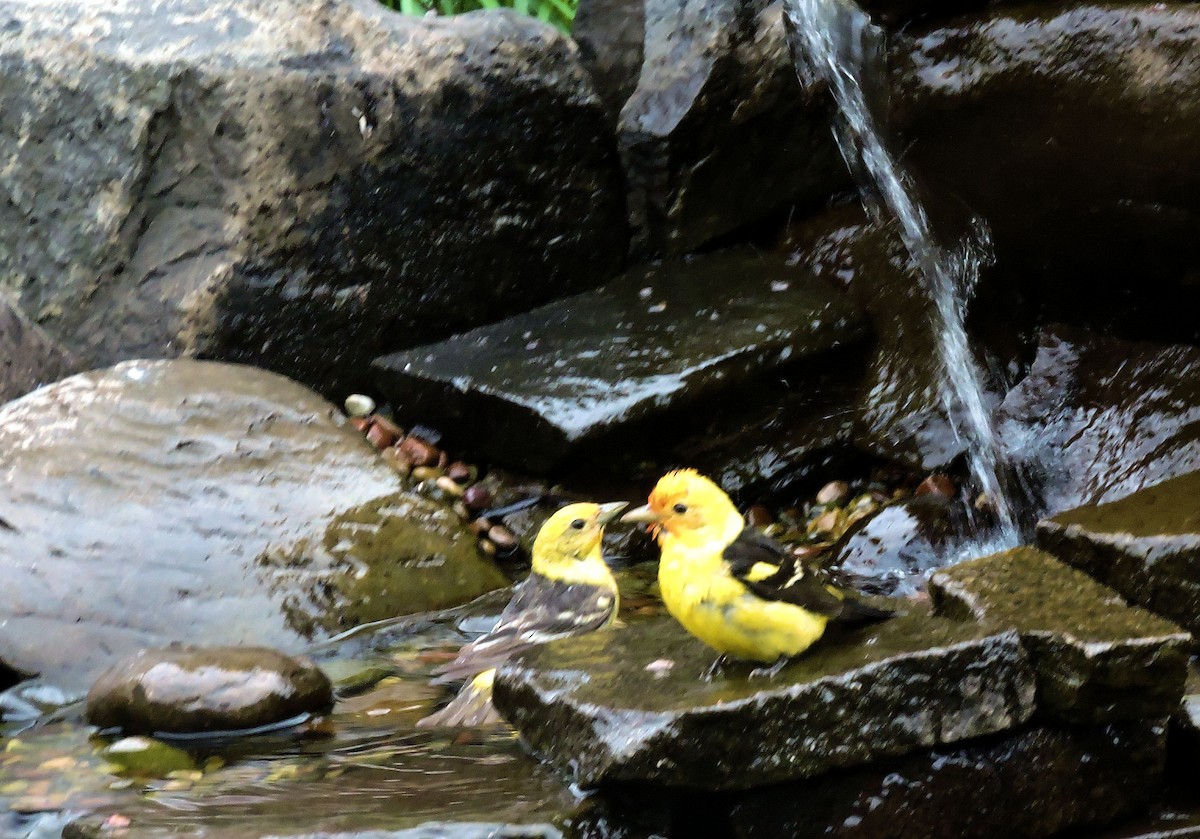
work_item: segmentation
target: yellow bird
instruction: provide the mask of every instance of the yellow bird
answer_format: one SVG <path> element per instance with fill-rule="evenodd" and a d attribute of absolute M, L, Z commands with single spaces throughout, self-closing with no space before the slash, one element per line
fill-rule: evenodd
<path fill-rule="evenodd" d="M 662 549 L 658 577 L 661 594 L 668 611 L 693 635 L 721 654 L 710 673 L 717 671 L 727 657 L 778 665 L 808 648 L 820 638 L 831 621 L 859 622 L 887 618 L 894 613 L 873 608 L 823 579 L 817 570 L 804 567 L 782 546 L 748 526 L 729 498 L 716 484 L 692 470 L 678 470 L 661 477 L 651 494 L 647 505 L 628 512 L 622 521 L 648 522 Z"/>
<path fill-rule="evenodd" d="M 555 512 L 542 526 L 533 544 L 531 574 L 517 588 L 493 630 L 461 648 L 455 660 L 438 669 L 440 683 L 470 679 L 445 708 L 417 722 L 418 727 L 480 727 L 501 721 L 490 699 L 496 668 L 517 652 L 559 638 L 586 633 L 612 624 L 619 609 L 619 591 L 614 577 L 602 558 L 601 543 L 605 527 L 623 511 L 625 502 L 605 504 L 583 503 L 569 505 Z"/>

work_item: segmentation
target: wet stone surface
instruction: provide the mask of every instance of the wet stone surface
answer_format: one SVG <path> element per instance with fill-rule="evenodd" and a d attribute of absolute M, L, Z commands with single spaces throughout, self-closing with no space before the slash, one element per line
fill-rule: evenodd
<path fill-rule="evenodd" d="M 92 367 L 132 358 L 192 355 L 258 364 L 339 396 L 366 379 L 370 358 L 596 285 L 619 271 L 626 248 L 621 169 L 609 123 L 571 40 L 532 17 L 506 11 L 430 19 L 396 13 L 371 0 L 328 0 L 307 14 L 281 18 L 268 0 L 132 0 L 113 5 L 77 0 L 1 0 L 0 10 L 0 194 L 0 285 L 17 293 L 23 310 Z"/>
<path fill-rule="evenodd" d="M 907 595 L 923 590 L 928 573 L 951 561 L 949 555 L 964 533 L 965 516 L 957 502 L 936 495 L 928 495 L 887 505 L 846 532 L 832 550 L 828 565 L 853 581 L 856 588 L 874 594 Z"/>
<path fill-rule="evenodd" d="M 998 431 L 1011 456 L 1033 482 L 1044 509 L 1053 514 L 1082 505 L 1112 501 L 1145 487 L 1200 467 L 1200 347 L 1129 342 L 1058 326 L 1043 335 L 1033 366 L 1026 378 L 1006 396 L 998 415 Z"/>
<path fill-rule="evenodd" d="M 829 131 L 831 104 L 822 85 L 798 77 L 786 38 L 780 4 L 750 0 L 644 0 L 644 55 L 636 85 L 620 113 L 618 137 L 625 174 L 634 253 L 645 257 L 689 253 L 710 239 L 747 226 L 790 202 L 815 205 L 851 183 Z"/>
<path fill-rule="evenodd" d="M 1168 717 L 1178 708 L 1183 691 L 1190 636 L 1176 625 L 1126 603 L 1115 592 L 1040 550 L 1024 547 L 963 563 L 935 573 L 929 582 L 935 613 L 955 619 L 978 621 L 994 630 L 1015 629 L 1020 633 L 1038 676 L 1038 714 L 1075 723 L 1091 723 Z"/>
<path fill-rule="evenodd" d="M 700 678 L 716 656 L 670 620 L 649 621 L 617 632 L 550 644 L 501 669 L 496 684 L 496 705 L 538 755 L 574 776 L 582 786 L 633 781 L 708 789 L 741 789 L 808 777 L 932 746 L 1003 731 L 1025 722 L 1034 710 L 1034 676 L 1015 632 L 991 633 L 974 625 L 910 614 L 826 639 L 770 680 L 748 679 L 739 665 L 710 682 Z"/>
<path fill-rule="evenodd" d="M 19 397 L 41 385 L 50 383 L 79 369 L 78 362 L 63 348 L 39 327 L 24 316 L 7 296 L 0 296 L 0 403 Z"/>
<path fill-rule="evenodd" d="M 636 270 L 603 287 L 436 344 L 387 356 L 375 361 L 381 390 L 403 411 L 461 437 L 461 441 L 495 461 L 541 471 L 552 468 L 577 447 L 635 422 L 649 422 L 683 406 L 717 397 L 737 384 L 861 338 L 862 324 L 854 304 L 805 271 L 787 267 L 781 258 L 761 256 L 747 249 Z"/>
<path fill-rule="evenodd" d="M 1058 3 L 990 4 L 978 13 L 963 14 L 973 2 L 954 4 L 954 14 L 909 26 L 890 41 L 891 121 L 906 163 L 928 194 L 941 197 L 946 206 L 934 214 L 934 230 L 968 210 L 986 220 L 994 241 L 996 271 L 983 282 L 995 285 L 995 297 L 1024 301 L 1028 314 L 1042 323 L 1063 320 L 1130 337 L 1195 342 L 1200 289 L 1193 277 L 1200 255 L 1200 148 L 1191 129 L 1200 115 L 1200 10 L 1192 3 Z"/>
<path fill-rule="evenodd" d="M 1163 722 L 1143 721 L 1098 727 L 1032 728 L 955 747 L 942 747 L 866 768 L 747 794 L 733 809 L 733 819 L 745 839 L 788 836 L 803 839 L 835 835 L 849 839 L 990 839 L 994 837 L 1045 837 L 1070 827 L 1102 825 L 1147 808 L 1162 781 L 1166 734 Z"/>
<path fill-rule="evenodd" d="M 332 686 L 327 676 L 308 659 L 286 656 L 274 650 L 258 647 L 182 647 L 142 651 L 118 663 L 98 677 L 87 697 L 87 721 L 102 728 L 114 728 L 137 733 L 192 733 L 231 731 L 261 727 L 286 721 L 304 715 L 328 711 L 333 703 Z"/>
<path fill-rule="evenodd" d="M 0 661 L 69 689 L 86 690 L 95 674 L 137 649 L 202 639 L 206 644 L 262 644 L 289 652 L 365 621 L 459 603 L 506 583 L 502 575 L 476 553 L 474 537 L 449 509 L 402 490 L 398 478 L 333 406 L 297 383 L 253 368 L 198 361 L 134 362 L 64 380 L 0 408 L 0 464 L 9 488 L 0 501 L 0 575 L 5 581 L 5 619 L 0 626 Z"/>
<path fill-rule="evenodd" d="M 1195 632 L 1200 632 L 1200 472 L 1192 472 L 1155 485 L 1109 503 L 1083 506 L 1046 519 L 1038 523 L 1037 538 L 1043 547 L 1117 591 L 1130 600 Z"/>

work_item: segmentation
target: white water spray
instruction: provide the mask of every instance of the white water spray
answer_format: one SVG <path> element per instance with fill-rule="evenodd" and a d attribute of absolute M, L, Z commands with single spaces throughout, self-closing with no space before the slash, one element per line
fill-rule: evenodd
<path fill-rule="evenodd" d="M 959 254 L 941 248 L 934 240 L 926 214 L 906 182 L 905 175 L 886 148 L 870 110 L 864 84 L 871 78 L 867 72 L 880 50 L 884 34 L 850 0 L 785 0 L 785 9 L 797 38 L 797 69 L 803 76 L 806 71 L 827 82 L 840 112 L 833 129 L 842 155 L 855 176 L 867 208 L 879 219 L 885 210 L 897 222 L 903 243 L 919 269 L 935 309 L 937 338 L 943 371 L 939 393 L 957 439 L 964 444 L 973 478 L 995 506 L 1000 532 L 997 536 L 1002 547 L 1019 543 L 1019 530 L 1013 508 L 1000 477 L 1000 449 L 985 401 L 981 374 L 971 353 L 965 327 L 967 302 L 983 261 L 979 247 L 964 246 Z"/>

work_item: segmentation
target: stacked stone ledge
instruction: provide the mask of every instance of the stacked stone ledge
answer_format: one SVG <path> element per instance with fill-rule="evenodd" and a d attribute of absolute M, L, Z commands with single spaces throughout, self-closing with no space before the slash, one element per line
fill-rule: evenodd
<path fill-rule="evenodd" d="M 1145 808 L 1163 777 L 1167 718 L 1179 708 L 1187 665 L 1188 634 L 1170 622 L 1127 604 L 1108 589 L 1040 550 L 1020 548 L 940 571 L 931 579 L 932 614 L 919 609 L 886 622 L 833 635 L 768 681 L 737 673 L 709 682 L 700 677 L 714 655 L 669 621 L 647 622 L 620 631 L 551 644 L 500 671 L 496 701 L 534 753 L 606 796 L 646 796 L 647 787 L 670 803 L 654 808 L 663 830 L 701 806 L 732 835 L 853 836 L 1044 836 L 1077 825 L 1105 823 Z M 970 813 L 967 824 L 936 818 L 946 812 Z"/>

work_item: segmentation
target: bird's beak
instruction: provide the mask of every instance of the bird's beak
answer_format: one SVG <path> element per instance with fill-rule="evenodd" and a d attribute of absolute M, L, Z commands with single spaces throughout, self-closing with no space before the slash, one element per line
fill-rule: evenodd
<path fill-rule="evenodd" d="M 640 523 L 658 523 L 661 517 L 648 505 L 644 505 L 630 511 L 622 516 L 620 520 L 627 523 L 635 522 Z"/>
<path fill-rule="evenodd" d="M 600 512 L 597 517 L 597 521 L 599 525 L 604 526 L 615 520 L 628 505 L 626 502 L 614 502 L 599 505 Z"/>

